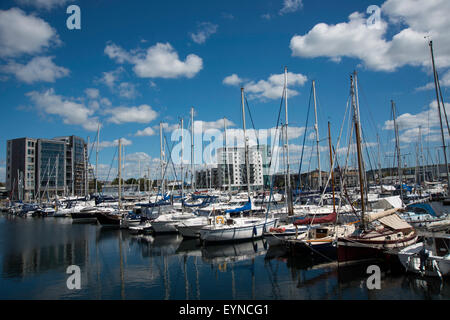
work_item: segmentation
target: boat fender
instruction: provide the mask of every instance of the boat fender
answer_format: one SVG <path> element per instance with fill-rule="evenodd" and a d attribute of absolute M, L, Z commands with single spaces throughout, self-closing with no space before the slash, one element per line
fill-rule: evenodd
<path fill-rule="evenodd" d="M 257 234 L 257 230 L 255 225 L 253 228 L 253 236 L 256 236 Z"/>

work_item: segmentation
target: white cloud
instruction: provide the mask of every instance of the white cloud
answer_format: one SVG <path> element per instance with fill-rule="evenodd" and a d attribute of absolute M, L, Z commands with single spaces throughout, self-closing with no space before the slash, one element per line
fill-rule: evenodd
<path fill-rule="evenodd" d="M 364 13 L 354 12 L 349 17 L 349 21 L 332 25 L 320 23 L 315 26 L 305 35 L 296 35 L 291 40 L 290 46 L 293 56 L 310 58 L 319 57 L 328 57 L 337 62 L 343 57 L 356 58 L 361 60 L 370 69 L 378 71 L 393 71 L 405 65 L 425 67 L 430 67 L 430 55 L 425 36 L 431 35 L 435 44 L 435 53 L 437 65 L 441 67 L 450 67 L 450 40 L 447 35 L 450 28 L 450 19 L 447 18 L 450 11 L 450 2 L 446 0 L 432 0 L 424 2 L 416 0 L 386 0 L 380 10 L 394 29 L 402 29 L 390 39 L 386 38 L 389 25 L 386 21 L 381 20 L 375 25 L 368 25 L 368 17 Z"/>
<path fill-rule="evenodd" d="M 209 22 L 203 22 L 198 24 L 196 33 L 190 33 L 190 35 L 193 41 L 198 44 L 202 44 L 205 43 L 208 38 L 212 35 L 217 32 L 218 26 Z"/>
<path fill-rule="evenodd" d="M 134 65 L 133 70 L 138 77 L 145 78 L 166 78 L 166 79 L 183 77 L 192 78 L 203 68 L 203 62 L 201 58 L 194 54 L 189 54 L 184 61 L 180 61 L 178 54 L 169 43 L 157 43 L 157 44 L 149 48 L 144 52 L 135 50 L 131 52 L 126 51 L 114 44 L 108 44 L 105 49 L 105 53 L 112 59 L 120 63 L 128 62 Z"/>
<path fill-rule="evenodd" d="M 117 140 L 109 141 L 102 141 L 99 143 L 99 147 L 100 149 L 112 147 L 117 147 L 119 142 L 119 139 L 115 139 Z M 122 147 L 123 146 L 127 146 L 132 144 L 132 141 L 129 140 L 125 138 L 120 138 Z"/>
<path fill-rule="evenodd" d="M 85 91 L 85 92 L 88 97 L 88 98 L 93 99 L 98 99 L 100 95 L 99 90 L 94 88 L 87 88 Z"/>
<path fill-rule="evenodd" d="M 275 74 L 270 76 L 267 80 L 259 80 L 258 82 L 252 81 L 248 81 L 244 85 L 245 91 L 249 93 L 249 99 L 260 99 L 260 100 L 281 98 L 283 94 L 284 86 L 284 74 Z M 307 81 L 307 77 L 301 74 L 297 74 L 288 72 L 288 96 L 292 97 L 298 95 L 298 91 L 291 89 L 292 87 L 296 87 L 303 86 L 306 81 Z M 227 84 L 231 84 L 236 85 L 238 84 L 237 80 L 243 81 L 237 75 L 233 75 L 224 79 L 224 84 L 227 78 Z"/>
<path fill-rule="evenodd" d="M 63 67 L 56 66 L 52 61 L 54 57 L 35 57 L 25 65 L 20 64 L 12 62 L 2 68 L 3 72 L 14 74 L 18 80 L 22 81 L 29 84 L 40 81 L 47 82 L 55 82 L 56 79 L 64 77 L 69 74 L 69 70 Z"/>
<path fill-rule="evenodd" d="M 121 74 L 125 71 L 123 67 L 120 67 L 115 70 L 108 72 L 104 72 L 102 73 L 102 77 L 100 78 L 100 82 L 104 84 L 110 88 L 111 89 L 113 89 Z"/>
<path fill-rule="evenodd" d="M 448 70 L 441 78 L 439 75 L 439 83 L 441 87 L 450 87 L 450 70 Z M 434 82 L 430 82 L 424 86 L 415 89 L 419 91 L 435 89 L 435 84 Z"/>
<path fill-rule="evenodd" d="M 100 101 L 101 104 L 105 106 L 111 106 L 112 104 L 108 98 L 102 98 Z"/>
<path fill-rule="evenodd" d="M 60 116 L 65 124 L 76 125 L 80 125 L 85 129 L 89 131 L 96 131 L 98 127 L 98 123 L 97 118 L 91 118 L 93 111 L 88 108 L 83 104 L 74 101 L 74 99 L 69 99 L 55 94 L 53 87 L 42 93 L 34 91 L 26 94 L 32 100 L 39 110 L 47 114 Z"/>
<path fill-rule="evenodd" d="M 268 13 L 266 14 L 262 14 L 261 17 L 262 18 L 266 20 L 270 20 L 271 19 L 271 15 Z"/>
<path fill-rule="evenodd" d="M 159 114 L 149 106 L 144 104 L 140 106 L 134 107 L 119 107 L 111 109 L 105 111 L 105 113 L 111 115 L 108 121 L 117 124 L 127 123 L 131 122 L 140 123 L 148 123 L 154 120 Z"/>
<path fill-rule="evenodd" d="M 156 133 L 154 129 L 150 127 L 148 127 L 142 130 L 138 130 L 135 135 L 136 136 L 152 136 L 156 134 L 154 133 Z"/>
<path fill-rule="evenodd" d="M 123 82 L 118 85 L 119 94 L 120 96 L 128 99 L 132 99 L 139 95 L 134 84 L 127 82 Z"/>
<path fill-rule="evenodd" d="M 242 84 L 244 81 L 244 79 L 242 79 L 236 74 L 232 74 L 232 75 L 225 77 L 223 81 L 223 84 L 235 86 Z"/>
<path fill-rule="evenodd" d="M 59 44 L 60 42 L 55 30 L 45 21 L 33 15 L 26 15 L 26 13 L 20 9 L 16 8 L 12 8 L 8 10 L 0 10 L 0 57 L 16 57 L 23 54 L 35 54 L 40 52 L 54 44 Z"/>
<path fill-rule="evenodd" d="M 423 141 L 428 141 L 433 142 L 441 140 L 440 133 L 440 126 L 439 115 L 436 101 L 434 101 L 429 104 L 427 108 L 417 114 L 405 113 L 398 116 L 396 120 L 400 133 L 399 140 L 404 143 L 418 142 L 419 137 L 419 132 L 421 129 Z M 389 120 L 384 123 L 383 130 L 394 130 L 394 120 Z M 450 109 L 447 107 L 449 103 L 445 103 L 447 115 L 449 115 Z M 445 117 L 442 111 L 442 119 L 444 126 L 445 131 Z"/>
<path fill-rule="evenodd" d="M 288 13 L 291 13 L 297 11 L 302 8 L 303 5 L 302 0 L 283 0 L 283 6 L 279 13 L 281 15 Z"/>
<path fill-rule="evenodd" d="M 152 160 L 152 159 L 147 153 L 143 152 L 137 152 L 135 153 L 126 155 L 126 160 L 129 161 L 148 161 L 148 162 Z"/>
<path fill-rule="evenodd" d="M 43 9 L 50 10 L 55 7 L 62 6 L 69 2 L 71 0 L 16 0 L 19 4 L 24 5 L 33 6 L 39 9 Z"/>

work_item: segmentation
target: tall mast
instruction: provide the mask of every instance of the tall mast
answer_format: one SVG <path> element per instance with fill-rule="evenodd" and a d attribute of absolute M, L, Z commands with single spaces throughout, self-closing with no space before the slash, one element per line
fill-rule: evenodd
<path fill-rule="evenodd" d="M 181 184 L 182 182 L 181 196 L 183 196 L 184 190 L 184 169 L 183 165 L 184 155 L 184 138 L 183 140 L 184 132 L 184 121 L 182 117 L 181 119 Z"/>
<path fill-rule="evenodd" d="M 288 130 L 288 74 L 287 67 L 285 67 L 284 72 L 285 77 L 284 78 L 285 82 L 284 80 L 285 108 L 285 125 L 286 129 L 285 133 L 286 153 L 286 161 L 287 167 L 286 165 L 287 177 L 287 188 L 286 188 L 288 204 L 288 215 L 293 215 L 292 196 L 291 185 L 289 159 L 289 142 L 288 135 L 289 137 Z"/>
<path fill-rule="evenodd" d="M 195 108 L 191 107 L 191 188 L 193 193 L 195 191 L 194 182 L 194 109 Z"/>
<path fill-rule="evenodd" d="M 161 193 L 164 194 L 164 159 L 163 154 L 164 154 L 163 135 L 163 129 L 162 122 L 160 122 L 160 162 L 161 180 Z"/>
<path fill-rule="evenodd" d="M 430 41 L 429 44 L 431 53 L 433 70 L 435 86 L 436 95 L 437 99 L 437 105 L 439 116 L 440 125 L 441 131 L 441 136 L 442 140 L 444 157 L 445 163 L 445 168 L 447 179 L 447 194 L 450 190 L 450 177 L 448 167 L 447 157 L 446 146 L 443 127 L 442 120 L 440 99 L 438 90 L 439 84 L 438 79 L 438 75 L 436 69 L 434 57 L 432 41 Z"/>
<path fill-rule="evenodd" d="M 378 152 L 378 171 L 379 181 L 380 187 L 382 184 L 382 175 L 381 164 L 381 160 L 380 143 L 379 135 L 377 132 L 377 136 Z"/>
<path fill-rule="evenodd" d="M 99 140 L 100 124 L 98 126 L 97 136 L 96 151 L 96 163 L 95 180 L 95 195 L 98 191 L 98 156 Z"/>
<path fill-rule="evenodd" d="M 224 132 L 225 150 L 225 163 L 228 179 L 228 190 L 231 195 L 231 181 L 230 166 L 228 161 L 228 157 L 227 140 L 227 132 L 226 119 L 224 116 Z"/>
<path fill-rule="evenodd" d="M 121 167 L 122 165 L 121 160 L 121 156 L 122 148 L 121 143 L 121 139 L 119 139 L 118 144 L 118 202 L 119 212 L 120 214 L 121 206 L 121 186 L 122 188 L 121 179 Z"/>
<path fill-rule="evenodd" d="M 394 127 L 395 136 L 396 144 L 397 158 L 398 172 L 400 187 L 400 195 L 403 202 L 403 182 L 401 162 L 401 156 L 399 138 L 398 128 L 396 120 L 396 109 L 395 104 L 393 100 L 391 100 L 392 110 L 393 115 Z"/>
<path fill-rule="evenodd" d="M 55 200 L 57 199 L 58 185 L 58 169 L 59 159 L 59 155 L 56 156 L 55 171 L 56 169 L 55 178 Z"/>
<path fill-rule="evenodd" d="M 330 161 L 331 180 L 332 187 L 333 205 L 333 212 L 336 212 L 335 204 L 335 200 L 334 181 L 334 177 L 333 158 L 332 148 L 331 137 L 330 122 L 328 122 L 328 129 L 329 143 Z"/>
<path fill-rule="evenodd" d="M 244 98 L 244 89 L 245 88 L 241 87 L 241 94 L 242 112 L 243 122 L 244 142 L 245 160 L 246 166 L 247 186 L 248 196 L 250 199 L 250 177 L 249 160 L 248 149 L 246 131 L 245 113 Z"/>
<path fill-rule="evenodd" d="M 316 95 L 315 80 L 312 81 L 313 91 L 314 104 L 315 118 L 315 122 L 316 142 L 317 151 L 318 167 L 318 186 L 320 190 L 322 186 L 321 171 L 320 161 L 319 136 L 318 125 L 317 108 Z"/>
<path fill-rule="evenodd" d="M 353 112 L 353 120 L 355 124 L 355 135 L 357 146 L 358 169 L 359 175 L 360 186 L 361 206 L 361 220 L 363 228 L 365 228 L 364 218 L 366 207 L 365 209 L 364 189 L 363 170 L 362 157 L 362 153 L 360 137 L 360 126 L 358 121 L 359 117 L 358 112 L 356 106 L 355 92 L 354 81 L 353 75 L 351 75 L 351 93 Z"/>

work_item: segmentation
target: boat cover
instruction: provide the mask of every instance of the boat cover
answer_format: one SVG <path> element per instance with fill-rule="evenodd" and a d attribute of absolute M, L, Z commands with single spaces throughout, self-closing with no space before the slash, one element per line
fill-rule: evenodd
<path fill-rule="evenodd" d="M 412 226 L 402 219 L 396 214 L 391 214 L 393 215 L 386 216 L 379 219 L 379 222 L 386 226 L 391 228 L 395 230 L 411 229 L 413 227 Z"/>
<path fill-rule="evenodd" d="M 332 213 L 326 216 L 316 218 L 316 217 L 301 219 L 294 221 L 294 223 L 293 224 L 297 226 L 297 225 L 316 224 L 328 223 L 332 223 L 336 222 L 337 217 L 337 213 L 335 212 Z"/>
<path fill-rule="evenodd" d="M 225 212 L 228 213 L 236 213 L 240 212 L 249 211 L 251 210 L 251 202 L 249 198 L 249 201 L 243 206 L 238 208 L 226 210 Z"/>

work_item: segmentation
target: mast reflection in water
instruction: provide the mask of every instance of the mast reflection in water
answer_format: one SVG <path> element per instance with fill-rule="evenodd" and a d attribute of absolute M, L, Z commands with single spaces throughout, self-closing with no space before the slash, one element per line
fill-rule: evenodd
<path fill-rule="evenodd" d="M 355 267 L 337 268 L 336 263 L 319 256 L 291 256 L 280 248 L 270 247 L 264 239 L 240 243 L 202 246 L 198 240 L 185 240 L 179 235 L 134 235 L 125 230 L 108 229 L 92 224 L 72 224 L 71 219 L 40 218 L 22 218 L 0 215 L 0 299 L 174 299 L 178 300 L 195 299 L 357 299 L 450 299 L 450 285 L 447 279 L 442 282 L 438 279 L 425 279 L 412 275 L 396 274 L 384 269 L 382 276 L 381 290 L 368 290 L 365 283 L 368 276 L 365 267 Z M 66 270 L 69 265 L 78 265 L 81 270 L 81 290 L 69 290 L 66 285 L 67 277 Z"/>

